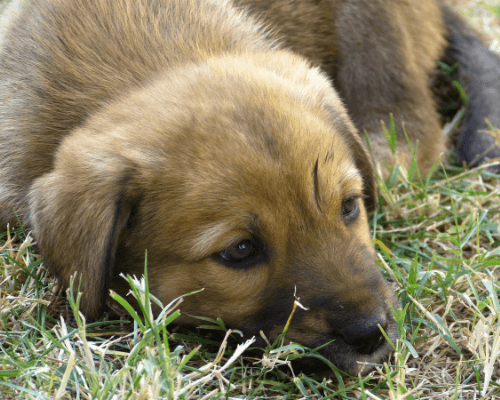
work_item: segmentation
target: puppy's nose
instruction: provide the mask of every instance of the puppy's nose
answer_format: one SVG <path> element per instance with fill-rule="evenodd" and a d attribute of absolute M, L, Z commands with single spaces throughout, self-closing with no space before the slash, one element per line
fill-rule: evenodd
<path fill-rule="evenodd" d="M 379 317 L 372 317 L 365 320 L 352 323 L 340 331 L 342 338 L 346 343 L 355 347 L 358 352 L 362 354 L 370 354 L 377 350 L 385 341 L 385 338 L 380 330 L 379 325 L 386 331 L 387 327 L 387 322 L 385 318 Z"/>

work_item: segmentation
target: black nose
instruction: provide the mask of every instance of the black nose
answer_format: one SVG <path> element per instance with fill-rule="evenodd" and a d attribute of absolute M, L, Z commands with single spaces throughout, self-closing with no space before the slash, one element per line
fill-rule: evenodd
<path fill-rule="evenodd" d="M 343 339 L 346 343 L 355 347 L 358 352 L 362 354 L 370 354 L 377 350 L 385 342 L 385 338 L 380 330 L 379 325 L 386 331 L 387 325 L 385 318 L 377 317 L 374 317 L 361 321 L 357 321 L 340 330 L 340 333 Z"/>

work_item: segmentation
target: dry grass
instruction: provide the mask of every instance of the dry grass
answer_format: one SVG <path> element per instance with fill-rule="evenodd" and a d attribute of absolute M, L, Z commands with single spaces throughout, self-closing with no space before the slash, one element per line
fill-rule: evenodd
<path fill-rule="evenodd" d="M 168 332 L 167 328 L 176 316 L 174 304 L 165 307 L 165 313 L 155 319 L 148 310 L 149 298 L 146 282 L 130 282 L 144 306 L 145 319 L 132 315 L 132 323 L 104 319 L 96 324 L 87 324 L 82 317 L 67 318 L 66 304 L 57 297 L 58 287 L 43 267 L 30 236 L 21 228 L 0 230 L 0 389 L 2 399 L 207 399 L 211 398 L 248 399 L 280 398 L 384 399 L 500 399 L 500 307 L 499 302 L 500 256 L 500 177 L 481 170 L 465 171 L 455 166 L 437 172 L 430 181 L 410 180 L 404 170 L 394 174 L 387 182 L 379 181 L 381 203 L 373 218 L 373 239 L 379 250 L 379 264 L 398 292 L 402 307 L 396 314 L 401 338 L 389 360 L 366 378 L 349 377 L 337 372 L 326 378 L 293 374 L 288 361 L 308 350 L 286 342 L 270 345 L 261 358 L 247 352 L 248 343 L 239 348 L 207 335 L 201 337 L 194 333 Z M 222 321 L 204 321 L 213 330 L 225 330 Z M 488 24 L 495 33 L 499 21 L 490 15 Z M 493 33 L 490 42 L 493 48 L 500 35 Z M 455 0 L 465 7 L 476 2 Z M 61 309 L 66 317 L 59 317 Z"/>
<path fill-rule="evenodd" d="M 469 22 L 478 32 L 486 43 L 489 45 L 490 49 L 500 55 L 500 3 L 496 0 L 448 0 L 448 3 L 454 6 L 461 14 L 467 18 Z"/>

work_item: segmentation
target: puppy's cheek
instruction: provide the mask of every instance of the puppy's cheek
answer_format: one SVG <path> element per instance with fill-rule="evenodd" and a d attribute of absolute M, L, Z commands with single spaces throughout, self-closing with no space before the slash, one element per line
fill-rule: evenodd
<path fill-rule="evenodd" d="M 258 312 L 260 307 L 262 291 L 266 288 L 268 280 L 267 267 L 263 265 L 241 270 L 228 268 L 210 259 L 194 264 L 180 264 L 166 268 L 165 273 L 150 275 L 150 286 L 152 293 L 160 299 L 164 305 L 179 296 L 203 289 L 200 293 L 185 297 L 180 308 L 182 312 L 193 315 L 220 318 L 228 325 L 237 326 Z"/>
<path fill-rule="evenodd" d="M 364 206 L 360 208 L 360 213 L 356 221 L 349 228 L 352 234 L 356 239 L 356 243 L 364 244 L 367 250 L 371 252 L 373 257 L 375 257 L 375 251 L 372 240 L 368 223 L 368 218 L 366 209 Z"/>

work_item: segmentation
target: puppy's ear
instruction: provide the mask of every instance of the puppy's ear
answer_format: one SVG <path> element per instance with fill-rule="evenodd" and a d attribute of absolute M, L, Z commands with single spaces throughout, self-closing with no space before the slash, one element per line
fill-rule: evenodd
<path fill-rule="evenodd" d="M 32 186 L 30 193 L 30 209 L 28 219 L 42 255 L 50 271 L 56 275 L 63 286 L 69 288 L 71 276 L 75 276 L 74 287 L 76 294 L 79 285 L 83 296 L 79 307 L 87 318 L 95 320 L 102 312 L 102 308 L 109 293 L 109 287 L 114 265 L 119 236 L 126 224 L 133 203 L 129 182 L 130 171 L 111 157 L 105 161 L 93 159 L 78 163 L 78 152 L 73 152 L 74 159 L 70 159 L 71 153 L 58 157 L 53 171 L 37 179 Z"/>

